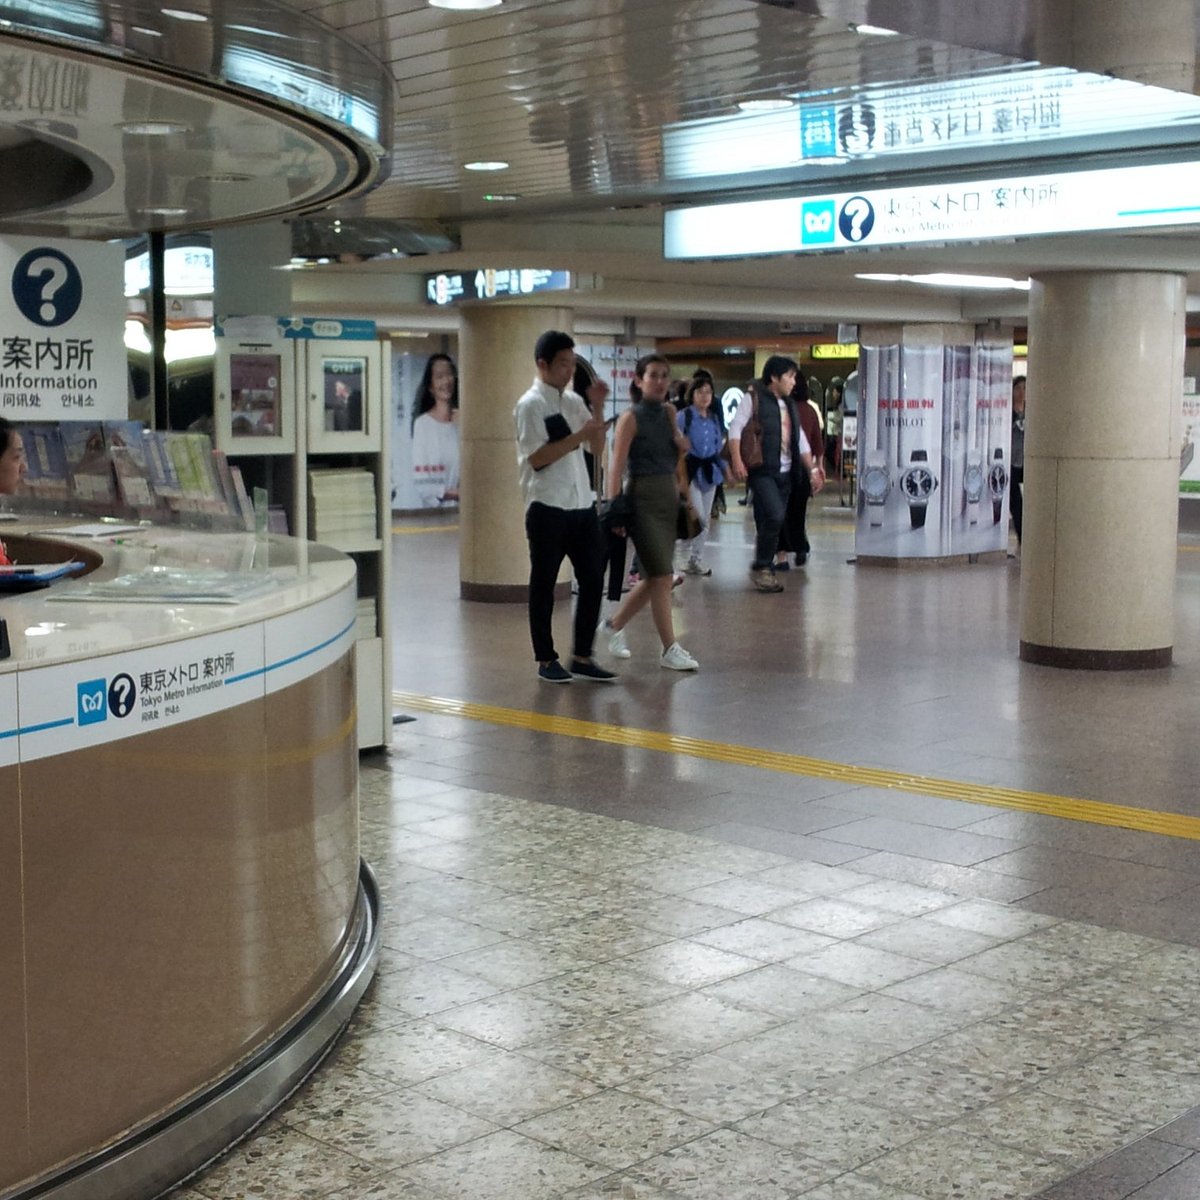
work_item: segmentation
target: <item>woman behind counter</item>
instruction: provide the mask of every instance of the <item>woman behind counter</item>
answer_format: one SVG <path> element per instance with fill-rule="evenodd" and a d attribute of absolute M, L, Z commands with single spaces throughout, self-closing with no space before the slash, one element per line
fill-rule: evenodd
<path fill-rule="evenodd" d="M 459 503 L 460 459 L 458 417 L 459 397 L 457 372 L 453 361 L 448 355 L 437 353 L 429 358 L 416 393 L 412 431 L 412 466 L 415 488 L 422 507 L 434 508 Z"/>
<path fill-rule="evenodd" d="M 26 459 L 22 439 L 14 426 L 7 419 L 0 417 L 0 494 L 11 494 L 18 490 L 26 475 Z M 12 565 L 2 542 L 0 542 L 0 565 Z"/>

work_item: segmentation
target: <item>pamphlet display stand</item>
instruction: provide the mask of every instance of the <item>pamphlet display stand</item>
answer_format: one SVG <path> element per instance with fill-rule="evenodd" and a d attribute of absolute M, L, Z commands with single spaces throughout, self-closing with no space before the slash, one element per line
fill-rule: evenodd
<path fill-rule="evenodd" d="M 282 507 L 291 536 L 320 542 L 353 557 L 357 570 L 358 601 L 355 644 L 359 749 L 389 745 L 392 737 L 391 655 L 388 607 L 390 568 L 390 500 L 388 426 L 384 417 L 390 369 L 390 346 L 374 338 L 374 330 L 356 326 L 347 337 L 314 337 L 313 332 L 323 326 L 344 327 L 339 322 L 277 322 L 278 336 L 262 327 L 264 319 L 254 317 L 252 325 L 227 320 L 217 346 L 216 444 L 242 471 L 248 488 L 265 487 L 272 504 Z M 255 412 L 267 414 L 252 433 L 239 418 Z"/>

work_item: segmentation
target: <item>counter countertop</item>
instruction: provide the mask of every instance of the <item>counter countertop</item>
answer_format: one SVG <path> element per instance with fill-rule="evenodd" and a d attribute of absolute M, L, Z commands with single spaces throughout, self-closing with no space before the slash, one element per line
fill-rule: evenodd
<path fill-rule="evenodd" d="M 101 554 L 104 563 L 84 578 L 64 578 L 45 588 L 21 593 L 0 593 L 0 615 L 7 623 L 12 656 L 0 662 L 0 673 L 179 640 L 183 638 L 239 627 L 313 604 L 341 590 L 354 580 L 355 564 L 345 554 L 321 545 L 272 534 L 262 539 L 243 533 L 207 533 L 176 527 L 120 528 L 110 537 L 73 537 L 71 530 L 85 522 L 26 518 L 0 525 L 0 538 L 7 542 L 27 537 L 47 537 Z M 270 577 L 275 586 L 232 603 L 198 603 L 168 598 L 140 601 L 86 598 L 94 585 L 121 578 L 149 576 L 152 568 L 165 574 L 171 570 L 213 573 L 213 577 L 245 580 L 252 575 Z"/>

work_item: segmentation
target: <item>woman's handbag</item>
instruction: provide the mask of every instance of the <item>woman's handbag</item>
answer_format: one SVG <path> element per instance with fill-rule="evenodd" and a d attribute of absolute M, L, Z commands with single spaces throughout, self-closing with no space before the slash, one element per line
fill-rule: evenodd
<path fill-rule="evenodd" d="M 691 501 L 681 498 L 678 509 L 676 535 L 676 540 L 690 540 L 698 536 L 701 531 L 701 524 L 699 516 Z"/>
<path fill-rule="evenodd" d="M 617 530 L 629 531 L 634 517 L 634 507 L 632 499 L 628 494 L 622 492 L 611 498 L 600 502 L 598 510 L 600 523 L 605 533 L 611 535 Z"/>
<path fill-rule="evenodd" d="M 746 472 L 761 466 L 764 460 L 762 441 L 763 441 L 763 430 L 758 414 L 758 397 L 753 395 L 751 415 L 741 434 L 739 447 L 742 464 Z"/>

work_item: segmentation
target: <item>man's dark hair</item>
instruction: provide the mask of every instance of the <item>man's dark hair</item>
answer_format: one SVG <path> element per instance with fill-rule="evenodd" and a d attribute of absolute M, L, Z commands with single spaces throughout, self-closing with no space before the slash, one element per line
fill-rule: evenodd
<path fill-rule="evenodd" d="M 535 363 L 544 362 L 548 364 L 563 350 L 574 349 L 575 344 L 573 338 L 565 332 L 554 330 L 548 330 L 538 337 L 534 351 Z"/>
<path fill-rule="evenodd" d="M 772 380 L 780 378 L 789 371 L 799 372 L 798 364 L 793 359 L 779 355 L 772 355 L 763 364 L 761 375 L 761 380 L 764 386 L 769 386 Z"/>

